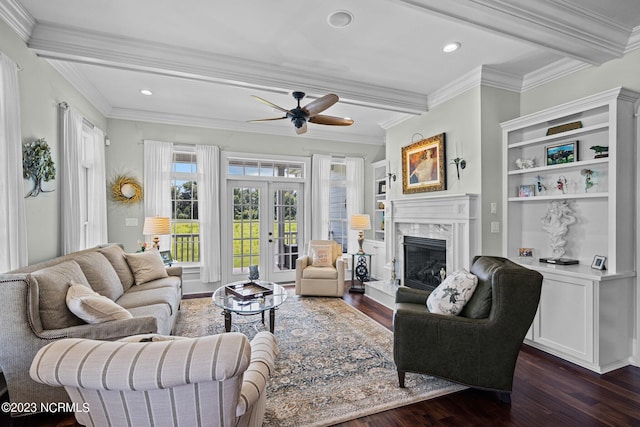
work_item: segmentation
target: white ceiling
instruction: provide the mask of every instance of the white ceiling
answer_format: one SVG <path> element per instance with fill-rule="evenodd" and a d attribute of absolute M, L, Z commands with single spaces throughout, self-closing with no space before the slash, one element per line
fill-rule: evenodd
<path fill-rule="evenodd" d="M 354 118 L 355 124 L 347 128 L 310 124 L 307 137 L 377 144 L 384 143 L 384 128 L 412 115 L 420 114 L 468 85 L 482 82 L 514 91 L 526 90 L 559 72 L 604 63 L 640 46 L 640 2 L 636 0 L 475 0 L 254 0 L 215 2 L 208 0 L 0 0 L 0 15 L 41 56 L 48 60 L 107 117 L 277 134 L 296 135 L 289 120 L 247 124 L 250 119 L 277 117 L 282 114 L 251 98 L 255 94 L 287 109 L 296 106 L 290 92 L 298 89 L 314 97 L 335 92 L 342 100 L 324 113 Z M 326 18 L 336 10 L 349 10 L 355 18 L 347 28 L 332 28 Z M 452 40 L 462 43 L 462 49 L 452 54 L 441 53 L 441 47 Z M 142 96 L 138 90 L 145 88 L 154 91 L 151 97 Z"/>

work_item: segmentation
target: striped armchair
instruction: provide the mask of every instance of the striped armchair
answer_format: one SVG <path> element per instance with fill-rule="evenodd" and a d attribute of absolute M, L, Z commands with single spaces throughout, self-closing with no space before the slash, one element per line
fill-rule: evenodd
<path fill-rule="evenodd" d="M 259 332 L 251 342 L 241 333 L 230 333 L 194 338 L 143 335 L 112 342 L 83 339 L 64 339 L 51 343 L 39 350 L 31 365 L 30 375 L 36 381 L 53 386 L 64 386 L 75 406 L 78 424 L 89 426 L 262 426 L 266 402 L 265 389 L 267 380 L 274 369 L 275 358 L 278 351 L 274 336 L 268 332 Z"/>

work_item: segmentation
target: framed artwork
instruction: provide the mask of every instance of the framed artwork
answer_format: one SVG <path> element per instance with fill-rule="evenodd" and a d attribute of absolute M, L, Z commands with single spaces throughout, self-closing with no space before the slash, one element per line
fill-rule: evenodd
<path fill-rule="evenodd" d="M 595 255 L 592 263 L 591 268 L 597 269 L 600 270 L 605 270 L 605 264 L 606 258 L 605 256 Z"/>
<path fill-rule="evenodd" d="M 378 184 L 378 194 L 385 194 L 386 192 L 386 182 L 384 181 L 380 181 Z"/>
<path fill-rule="evenodd" d="M 534 197 L 535 195 L 535 185 L 520 185 L 519 188 L 518 196 L 521 197 Z"/>
<path fill-rule="evenodd" d="M 567 142 L 560 144 L 545 147 L 545 150 L 546 166 L 570 163 L 578 161 L 578 140 L 571 142 Z"/>
<path fill-rule="evenodd" d="M 403 194 L 446 190 L 446 171 L 445 134 L 444 133 L 415 142 L 402 148 L 402 158 Z"/>

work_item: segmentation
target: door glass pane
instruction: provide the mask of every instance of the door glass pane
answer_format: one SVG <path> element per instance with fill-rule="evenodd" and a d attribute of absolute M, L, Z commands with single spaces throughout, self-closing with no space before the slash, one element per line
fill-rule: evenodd
<path fill-rule="evenodd" d="M 295 270 L 295 262 L 298 257 L 298 195 L 298 191 L 291 189 L 278 189 L 273 192 L 274 197 L 273 201 L 274 213 L 273 223 L 274 249 L 274 262 L 273 271 Z"/>
<path fill-rule="evenodd" d="M 233 270 L 234 274 L 248 273 L 248 267 L 251 265 L 258 265 L 260 253 L 260 226 L 259 222 L 260 216 L 259 206 L 260 198 L 260 194 L 258 188 L 249 188 L 235 187 L 233 193 Z"/>

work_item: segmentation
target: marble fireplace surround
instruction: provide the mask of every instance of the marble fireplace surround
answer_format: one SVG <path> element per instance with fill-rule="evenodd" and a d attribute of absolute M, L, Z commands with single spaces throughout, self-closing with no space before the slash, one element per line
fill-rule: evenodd
<path fill-rule="evenodd" d="M 404 261 L 403 240 L 405 236 L 420 237 L 445 240 L 446 244 L 446 272 L 452 272 L 462 268 L 469 269 L 474 256 L 480 252 L 481 225 L 479 215 L 479 199 L 477 195 L 465 194 L 436 195 L 393 200 L 387 201 L 387 209 L 385 213 L 385 221 L 388 225 L 387 248 L 388 260 L 396 259 L 396 275 L 404 284 Z"/>

